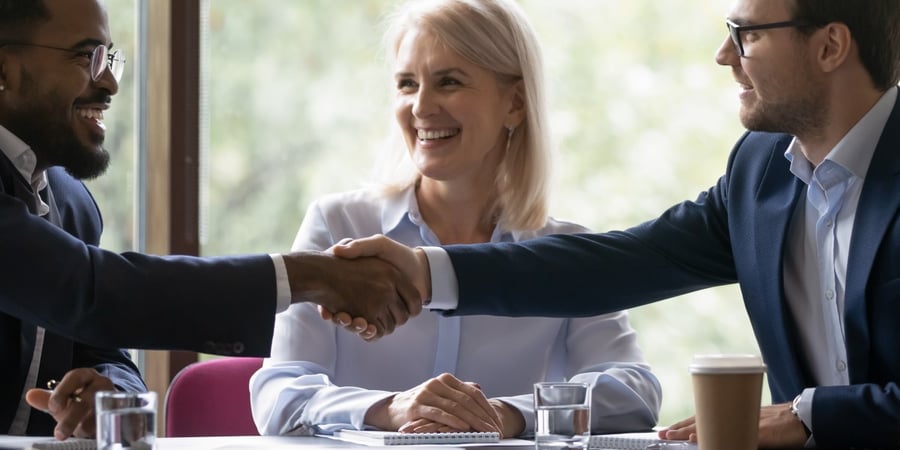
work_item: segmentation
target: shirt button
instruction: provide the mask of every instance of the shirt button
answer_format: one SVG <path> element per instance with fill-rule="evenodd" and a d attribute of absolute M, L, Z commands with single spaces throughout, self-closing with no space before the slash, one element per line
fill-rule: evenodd
<path fill-rule="evenodd" d="M 846 362 L 841 360 L 838 360 L 836 366 L 838 371 L 841 372 L 845 371 L 847 368 Z"/>
<path fill-rule="evenodd" d="M 828 289 L 825 291 L 825 295 L 828 300 L 832 300 L 834 297 L 834 291 L 830 289 Z"/>
<path fill-rule="evenodd" d="M 829 219 L 828 221 L 827 219 L 825 223 L 826 227 L 831 228 L 833 224 L 832 220 Z"/>

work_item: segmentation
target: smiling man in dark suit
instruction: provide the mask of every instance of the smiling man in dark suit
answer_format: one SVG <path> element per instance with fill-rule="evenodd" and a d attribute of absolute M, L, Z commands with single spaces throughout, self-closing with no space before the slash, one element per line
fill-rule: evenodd
<path fill-rule="evenodd" d="M 348 310 L 375 325 L 363 331 L 366 336 L 381 336 L 419 312 L 422 303 L 414 287 L 391 265 L 373 258 L 358 264 L 318 252 L 212 258 L 162 257 L 129 252 L 118 254 L 98 248 L 102 222 L 96 203 L 80 179 L 90 179 L 104 173 L 110 158 L 103 146 L 105 135 L 104 114 L 117 90 L 125 56 L 113 48 L 102 0 L 0 0 L 0 368 L 0 434 L 54 434 L 58 437 L 93 435 L 93 394 L 102 389 L 145 390 L 137 370 L 121 347 L 179 349 L 234 355 L 268 355 L 275 313 L 298 301 L 311 301 L 331 310 Z M 27 399 L 51 415 L 30 410 L 24 399 L 26 390 L 43 387 L 52 379 L 60 381 L 52 395 L 31 390 Z"/>
<path fill-rule="evenodd" d="M 813 442 L 820 447 L 863 447 L 896 448 L 900 445 L 900 204 L 900 108 L 897 85 L 900 74 L 900 1 L 888 0 L 736 0 L 727 18 L 728 35 L 716 54 L 716 62 L 731 69 L 740 90 L 740 120 L 749 131 L 735 145 L 722 178 L 695 200 L 675 205 L 654 220 L 623 231 L 542 238 L 519 243 L 409 250 L 381 237 L 359 240 L 334 251 L 342 256 L 377 255 L 393 261 L 410 275 L 433 307 L 460 314 L 580 316 L 633 307 L 711 286 L 739 282 L 749 316 L 767 366 L 774 405 L 763 407 L 760 420 L 760 447 L 794 448 Z M 659 433 L 668 439 L 687 439 L 696 432 L 691 418 Z"/>

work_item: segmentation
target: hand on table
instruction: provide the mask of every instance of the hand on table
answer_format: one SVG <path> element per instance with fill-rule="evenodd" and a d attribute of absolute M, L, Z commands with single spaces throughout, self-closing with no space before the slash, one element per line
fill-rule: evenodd
<path fill-rule="evenodd" d="M 452 375 L 445 373 L 429 380 L 409 390 L 391 396 L 373 405 L 366 414 L 364 423 L 386 430 L 394 430 L 404 432 L 425 432 L 443 428 L 458 431 L 488 431 L 501 432 L 501 418 L 476 384 L 461 381 Z M 418 422 L 423 419 L 428 422 Z"/>
<path fill-rule="evenodd" d="M 525 423 L 524 418 L 519 410 L 497 399 L 490 398 L 488 402 L 498 415 L 501 423 L 501 438 L 512 438 L 521 435 L 525 427 Z M 455 428 L 423 418 L 420 418 L 403 425 L 400 429 L 404 432 L 419 433 L 442 432 L 453 432 L 468 431 Z"/>
<path fill-rule="evenodd" d="M 758 448 L 803 448 L 807 440 L 806 434 L 802 422 L 790 412 L 790 403 L 777 404 L 760 408 Z M 675 423 L 666 429 L 660 430 L 658 434 L 661 439 L 697 441 L 695 416 Z"/>
<path fill-rule="evenodd" d="M 96 424 L 94 406 L 94 396 L 98 391 L 115 390 L 112 381 L 91 368 L 78 368 L 69 371 L 55 386 L 53 390 L 37 389 L 31 389 L 26 392 L 26 400 L 31 407 L 50 413 L 57 423 L 54 434 L 57 439 L 62 440 L 72 436 L 82 438 L 94 438 Z"/>

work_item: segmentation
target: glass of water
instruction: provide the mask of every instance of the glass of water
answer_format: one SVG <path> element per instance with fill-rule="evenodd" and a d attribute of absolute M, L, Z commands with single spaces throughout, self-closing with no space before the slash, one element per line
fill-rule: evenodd
<path fill-rule="evenodd" d="M 130 392 L 100 391 L 95 396 L 96 407 L 95 412 L 97 423 L 96 430 L 98 450 L 118 450 L 122 449 L 143 450 L 154 448 L 156 433 L 156 419 L 157 397 L 155 392 Z"/>
<path fill-rule="evenodd" d="M 559 382 L 534 383 L 535 435 L 535 441 L 537 449 L 587 448 L 590 435 L 590 422 L 591 390 L 589 385 L 585 383 Z"/>

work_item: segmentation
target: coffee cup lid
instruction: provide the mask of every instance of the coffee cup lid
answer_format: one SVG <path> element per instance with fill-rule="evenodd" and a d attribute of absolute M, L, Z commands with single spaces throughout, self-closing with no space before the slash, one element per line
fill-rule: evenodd
<path fill-rule="evenodd" d="M 695 355 L 689 368 L 691 373 L 761 373 L 766 371 L 766 367 L 760 356 L 749 354 L 702 354 L 700 355 Z"/>

